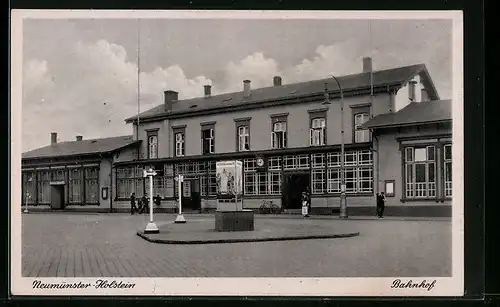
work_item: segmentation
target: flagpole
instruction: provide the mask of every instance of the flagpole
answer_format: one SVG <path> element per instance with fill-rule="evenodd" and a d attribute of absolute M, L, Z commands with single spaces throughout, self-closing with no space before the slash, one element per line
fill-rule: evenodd
<path fill-rule="evenodd" d="M 136 130 L 136 141 L 140 140 L 139 139 L 139 135 L 140 115 L 140 19 L 138 19 L 137 22 L 137 109 Z M 137 160 L 140 160 L 140 147 L 137 147 Z"/>

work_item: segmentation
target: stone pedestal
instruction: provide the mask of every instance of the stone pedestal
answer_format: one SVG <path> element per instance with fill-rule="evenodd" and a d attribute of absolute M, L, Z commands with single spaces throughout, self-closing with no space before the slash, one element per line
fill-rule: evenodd
<path fill-rule="evenodd" d="M 252 210 L 241 210 L 237 211 L 215 211 L 215 230 L 220 232 L 243 231 L 254 231 L 254 214 Z"/>

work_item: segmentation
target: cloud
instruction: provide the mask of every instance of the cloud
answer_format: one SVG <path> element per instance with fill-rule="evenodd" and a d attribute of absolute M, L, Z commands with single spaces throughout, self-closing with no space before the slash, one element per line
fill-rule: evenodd
<path fill-rule="evenodd" d="M 74 139 L 75 135 L 82 134 L 86 138 L 102 137 L 127 134 L 131 133 L 131 127 L 124 124 L 124 119 L 137 113 L 137 65 L 134 58 L 130 58 L 124 47 L 103 40 L 92 43 L 77 42 L 69 51 L 63 51 L 57 61 L 50 62 L 40 59 L 31 59 L 25 62 L 23 74 L 23 151 L 30 150 L 47 145 L 49 141 L 51 131 L 57 131 L 61 141 Z M 339 75 L 361 72 L 362 60 L 366 50 L 357 40 L 349 40 L 332 45 L 322 45 L 317 47 L 313 56 L 288 67 L 281 67 L 277 61 L 260 52 L 253 53 L 237 61 L 230 62 L 223 67 L 223 79 L 212 80 L 206 76 L 187 76 L 179 64 L 168 67 L 157 67 L 149 71 L 142 71 L 140 76 L 141 112 L 157 105 L 163 100 L 163 90 L 170 89 L 178 91 L 181 99 L 202 96 L 204 84 L 212 84 L 214 94 L 242 90 L 242 80 L 250 79 L 254 88 L 271 86 L 273 77 L 277 75 L 282 76 L 284 84 L 328 77 L 332 73 Z M 414 57 L 418 52 L 410 53 L 406 56 L 379 48 L 370 54 L 374 59 L 374 69 L 380 69 L 419 62 L 425 62 L 432 58 L 432 54 L 422 53 L 419 58 Z"/>
<path fill-rule="evenodd" d="M 137 64 L 129 59 L 123 46 L 100 40 L 93 44 L 79 42 L 57 62 L 49 63 L 43 60 L 33 59 L 27 61 L 24 67 L 23 86 L 23 151 L 30 150 L 47 145 L 52 131 L 57 131 L 61 141 L 73 140 L 76 134 L 82 134 L 86 138 L 102 137 L 127 134 L 131 133 L 131 128 L 124 123 L 124 119 L 137 112 Z M 158 104 L 162 99 L 162 92 L 168 88 L 177 89 L 182 99 L 199 95 L 205 84 L 211 82 L 208 78 L 201 76 L 189 79 L 178 65 L 166 68 L 157 68 L 150 72 L 141 72 L 141 107 L 143 111 Z"/>

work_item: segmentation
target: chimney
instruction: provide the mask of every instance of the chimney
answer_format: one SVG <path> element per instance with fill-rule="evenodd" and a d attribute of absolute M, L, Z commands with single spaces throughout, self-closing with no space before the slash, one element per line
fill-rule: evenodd
<path fill-rule="evenodd" d="M 80 142 L 81 141 L 83 140 L 83 136 L 79 135 L 76 136 L 76 141 Z"/>
<path fill-rule="evenodd" d="M 211 97 L 211 85 L 204 85 L 204 94 L 205 98 Z"/>
<path fill-rule="evenodd" d="M 243 81 L 244 85 L 244 97 L 249 97 L 251 94 L 250 89 L 251 91 L 250 83 L 252 82 L 249 80 L 245 80 Z"/>
<path fill-rule="evenodd" d="M 281 86 L 282 84 L 282 78 L 279 76 L 275 76 L 273 79 L 273 85 L 276 86 Z"/>
<path fill-rule="evenodd" d="M 415 102 L 416 98 L 416 86 L 417 82 L 413 80 L 408 83 L 409 97 L 410 102 Z"/>
<path fill-rule="evenodd" d="M 363 73 L 371 72 L 372 70 L 372 58 L 370 57 L 364 57 L 363 60 Z"/>
<path fill-rule="evenodd" d="M 421 91 L 421 101 L 424 102 L 429 101 L 428 93 L 426 89 L 424 88 L 422 88 Z"/>
<path fill-rule="evenodd" d="M 57 144 L 57 134 L 56 132 L 52 132 L 51 135 L 51 145 L 53 145 Z"/>
<path fill-rule="evenodd" d="M 178 101 L 178 92 L 170 90 L 166 90 L 168 91 L 164 91 L 164 99 L 165 109 L 169 111 L 172 110 L 172 106 Z"/>

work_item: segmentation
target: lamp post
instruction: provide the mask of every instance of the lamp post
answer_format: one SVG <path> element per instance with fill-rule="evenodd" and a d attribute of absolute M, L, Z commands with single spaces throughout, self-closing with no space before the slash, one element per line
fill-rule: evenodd
<path fill-rule="evenodd" d="M 184 181 L 183 175 L 178 175 L 176 179 L 178 187 L 178 214 L 174 223 L 178 224 L 182 224 L 186 223 L 186 221 L 182 213 L 182 184 Z"/>
<path fill-rule="evenodd" d="M 144 231 L 144 233 L 159 233 L 159 230 L 156 224 L 154 223 L 153 218 L 153 196 L 152 198 L 153 192 L 153 176 L 157 175 L 156 174 L 154 170 L 150 168 L 148 171 L 144 171 L 144 177 L 149 177 L 149 193 L 150 195 L 149 200 L 150 220 L 146 227 Z"/>
<path fill-rule="evenodd" d="M 28 182 L 31 182 L 32 181 L 32 177 L 30 177 L 25 185 L 25 189 L 26 193 L 25 194 L 25 208 L 23 212 L 25 213 L 29 213 L 28 206 L 28 199 L 30 195 L 28 191 L 27 193 Z"/>
<path fill-rule="evenodd" d="M 340 90 L 341 126 L 341 145 L 340 164 L 341 180 L 340 203 L 340 207 L 339 218 L 348 218 L 348 213 L 346 199 L 345 171 L 345 160 L 344 129 L 344 107 L 343 88 L 338 80 L 335 76 L 331 75 L 331 76 L 336 82 Z M 322 105 L 331 105 L 328 92 L 327 83 L 325 83 L 325 100 Z"/>

